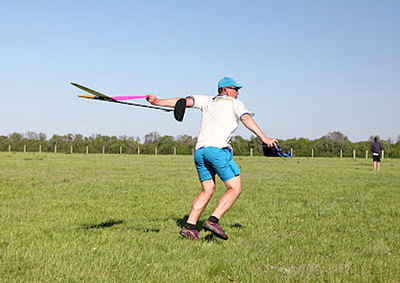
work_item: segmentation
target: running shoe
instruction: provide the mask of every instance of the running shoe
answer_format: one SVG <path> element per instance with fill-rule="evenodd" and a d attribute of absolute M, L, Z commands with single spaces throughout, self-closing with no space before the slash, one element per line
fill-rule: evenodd
<path fill-rule="evenodd" d="M 228 238 L 228 237 L 225 233 L 222 227 L 217 223 L 212 222 L 208 220 L 207 220 L 202 223 L 202 227 L 207 231 L 209 231 L 213 233 L 216 236 L 224 240 L 227 240 Z"/>
<path fill-rule="evenodd" d="M 190 230 L 185 227 L 184 226 L 180 232 L 180 234 L 184 237 L 188 239 L 195 240 L 199 240 L 199 232 L 196 230 Z"/>

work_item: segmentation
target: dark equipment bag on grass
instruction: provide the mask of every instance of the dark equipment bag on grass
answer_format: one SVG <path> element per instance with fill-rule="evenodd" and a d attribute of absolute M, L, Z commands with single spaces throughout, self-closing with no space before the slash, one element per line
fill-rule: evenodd
<path fill-rule="evenodd" d="M 276 143 L 276 147 L 269 147 L 264 143 L 261 145 L 263 146 L 263 150 L 264 156 L 273 157 L 286 157 L 291 158 L 291 154 L 289 151 L 287 154 L 283 153 L 279 146 L 280 145 Z"/>

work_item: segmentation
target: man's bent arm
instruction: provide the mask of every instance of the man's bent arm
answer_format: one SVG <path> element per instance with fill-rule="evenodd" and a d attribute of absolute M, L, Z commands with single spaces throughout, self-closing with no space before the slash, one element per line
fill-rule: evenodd
<path fill-rule="evenodd" d="M 249 114 L 245 114 L 240 118 L 242 122 L 246 127 L 260 138 L 261 138 L 262 141 L 270 147 L 274 146 L 274 143 L 278 143 L 279 142 L 275 139 L 267 137 L 263 132 L 258 126 L 254 120 Z"/>

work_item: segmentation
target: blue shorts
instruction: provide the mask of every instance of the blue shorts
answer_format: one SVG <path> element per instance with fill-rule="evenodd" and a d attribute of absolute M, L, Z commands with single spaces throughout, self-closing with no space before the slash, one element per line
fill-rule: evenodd
<path fill-rule="evenodd" d="M 220 177 L 222 181 L 227 181 L 231 179 L 236 176 L 240 175 L 240 170 L 237 164 L 233 160 L 233 155 L 231 149 L 227 148 L 207 147 L 203 147 L 195 151 L 194 158 L 195 163 L 198 174 L 200 181 L 211 180 L 216 174 Z"/>

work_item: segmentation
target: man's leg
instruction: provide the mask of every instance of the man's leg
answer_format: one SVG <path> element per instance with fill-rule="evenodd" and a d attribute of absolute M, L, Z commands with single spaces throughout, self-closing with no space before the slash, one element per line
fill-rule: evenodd
<path fill-rule="evenodd" d="M 195 199 L 192 205 L 192 207 L 187 223 L 191 224 L 196 225 L 197 221 L 201 215 L 215 191 L 215 176 L 213 179 L 207 180 L 201 182 L 202 187 L 202 191 L 200 193 Z"/>
<path fill-rule="evenodd" d="M 202 186 L 202 190 L 198 196 L 195 199 L 192 205 L 192 208 L 188 219 L 184 226 L 180 232 L 181 235 L 189 239 L 195 240 L 199 240 L 199 233 L 196 228 L 196 224 L 198 219 L 201 215 L 215 191 L 215 178 L 201 182 Z"/>
<path fill-rule="evenodd" d="M 380 171 L 380 162 L 377 162 L 377 171 Z"/>
<path fill-rule="evenodd" d="M 375 160 L 373 163 L 373 168 L 375 172 L 376 170 L 377 163 Z"/>
<path fill-rule="evenodd" d="M 241 192 L 241 179 L 239 175 L 229 180 L 224 182 L 227 188 L 227 190 L 223 196 L 220 199 L 215 209 L 210 218 L 203 222 L 202 227 L 207 231 L 211 232 L 218 237 L 227 241 L 228 237 L 224 231 L 224 229 L 218 224 L 219 220 L 224 214 L 233 204 L 239 196 Z"/>
<path fill-rule="evenodd" d="M 224 182 L 226 186 L 227 190 L 223 196 L 222 196 L 218 202 L 217 206 L 211 215 L 216 217 L 219 219 L 225 214 L 234 203 L 241 193 L 242 189 L 241 183 L 241 179 L 240 175 L 239 175 L 229 180 Z"/>

